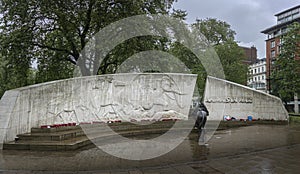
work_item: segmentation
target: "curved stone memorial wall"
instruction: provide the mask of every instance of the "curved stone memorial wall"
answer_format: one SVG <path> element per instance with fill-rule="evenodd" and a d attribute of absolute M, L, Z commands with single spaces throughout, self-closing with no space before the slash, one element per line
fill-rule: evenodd
<path fill-rule="evenodd" d="M 212 77 L 208 77 L 206 83 L 205 95 L 204 99 L 205 103 L 211 114 L 208 118 L 210 120 L 222 120 L 226 116 L 233 117 L 237 119 L 246 119 L 250 116 L 254 119 L 279 120 L 288 120 L 288 114 L 282 103 L 281 99 L 277 97 L 245 86 L 228 81 Z"/>
<path fill-rule="evenodd" d="M 12 141 L 19 134 L 29 132 L 32 127 L 38 127 L 43 125 L 47 125 L 67 123 L 85 123 L 115 121 L 133 121 L 152 120 L 175 119 L 187 119 L 194 89 L 196 83 L 197 75 L 187 74 L 174 74 L 144 73 L 142 74 L 117 74 L 83 77 L 56 81 L 10 90 L 5 93 L 0 102 L 0 145 L 2 150 L 3 142 Z"/>

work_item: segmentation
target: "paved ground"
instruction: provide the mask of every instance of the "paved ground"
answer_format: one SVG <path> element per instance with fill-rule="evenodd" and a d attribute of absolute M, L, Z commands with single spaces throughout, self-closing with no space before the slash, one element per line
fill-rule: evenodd
<path fill-rule="evenodd" d="M 58 173 L 62 174 L 75 173 L 85 173 L 94 174 L 99 173 L 136 174 L 162 174 L 166 173 L 183 174 L 214 173 L 234 173 L 238 174 L 249 173 L 260 173 L 264 174 L 279 173 L 299 173 L 300 169 L 300 126 L 266 125 L 255 125 L 251 126 L 220 131 L 217 131 L 210 140 L 207 145 L 198 145 L 196 135 L 192 134 L 179 146 L 168 154 L 154 159 L 142 161 L 133 161 L 125 160 L 113 157 L 96 148 L 73 152 L 47 152 L 13 151 L 0 151 L 0 173 Z"/>

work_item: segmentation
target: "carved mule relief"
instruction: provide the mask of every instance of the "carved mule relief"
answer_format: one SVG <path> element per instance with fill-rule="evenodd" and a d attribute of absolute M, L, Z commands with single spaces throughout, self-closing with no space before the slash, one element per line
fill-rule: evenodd
<path fill-rule="evenodd" d="M 74 87 L 73 87 L 68 90 L 64 89 L 53 92 L 51 99 L 47 102 L 47 114 L 46 112 L 47 117 L 52 117 L 50 118 L 54 120 L 53 122 L 54 124 L 67 123 L 71 123 L 78 122 L 78 121 L 74 107 L 77 103 L 78 99 L 77 93 L 78 95 L 79 93 L 80 88 L 77 86 Z M 43 123 L 46 124 L 48 123 Z"/>
<path fill-rule="evenodd" d="M 182 119 L 186 116 L 182 112 L 185 105 L 183 98 L 186 94 L 182 90 L 175 80 L 170 75 L 144 74 L 138 74 L 131 80 L 127 81 L 120 78 L 114 78 L 111 76 L 100 77 L 96 80 L 90 81 L 80 88 L 89 88 L 87 89 L 79 89 L 82 91 L 78 98 L 79 102 L 71 109 L 65 109 L 62 111 L 58 112 L 57 117 L 60 122 L 70 121 L 83 122 L 103 121 L 103 122 L 120 120 L 125 121 L 130 121 L 134 120 L 138 121 L 145 120 L 160 120 L 166 118 L 173 118 Z"/>
<path fill-rule="evenodd" d="M 172 102 L 176 102 L 174 104 L 178 106 L 180 109 L 184 108 L 183 99 L 183 95 L 185 95 L 179 88 L 177 84 L 174 80 L 174 79 L 168 76 L 163 76 L 162 80 L 161 81 L 161 87 L 163 91 L 163 95 L 167 97 L 167 99 L 165 99 L 170 101 L 166 103 Z"/>

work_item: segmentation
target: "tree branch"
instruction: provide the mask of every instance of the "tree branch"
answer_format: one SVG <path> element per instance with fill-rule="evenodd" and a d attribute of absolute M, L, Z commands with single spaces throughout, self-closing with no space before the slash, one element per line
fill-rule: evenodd
<path fill-rule="evenodd" d="M 39 47 L 39 48 L 48 49 L 53 51 L 57 51 L 64 52 L 74 57 L 75 60 L 74 60 L 70 58 L 66 59 L 73 64 L 77 65 L 75 64 L 77 64 L 76 59 L 76 55 L 68 50 L 66 49 L 57 48 L 46 45 L 44 45 L 37 43 L 33 43 L 33 45 Z"/>
<path fill-rule="evenodd" d="M 95 2 L 96 1 L 92 0 L 89 5 L 86 15 L 86 20 L 82 34 L 80 35 L 81 45 L 81 49 L 83 49 L 86 43 L 85 39 L 88 32 L 90 28 L 91 22 L 91 16 L 93 7 L 95 3 Z"/>

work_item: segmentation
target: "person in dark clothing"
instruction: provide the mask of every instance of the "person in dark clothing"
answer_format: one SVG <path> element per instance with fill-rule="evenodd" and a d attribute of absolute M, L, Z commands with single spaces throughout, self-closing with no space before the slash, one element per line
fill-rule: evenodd
<path fill-rule="evenodd" d="M 209 115 L 209 112 L 205 105 L 201 102 L 200 102 L 196 108 L 197 112 L 196 115 L 196 119 L 195 126 L 193 127 L 197 127 L 197 128 L 199 131 L 199 142 L 204 142 L 204 136 L 205 132 L 204 128 L 207 120 L 207 116 Z"/>
<path fill-rule="evenodd" d="M 205 105 L 201 102 L 196 108 L 197 111 L 196 115 L 196 119 L 195 126 L 193 127 L 197 127 L 200 131 L 200 129 L 204 128 L 204 127 L 206 123 L 207 117 L 209 114 L 209 112 Z"/>

